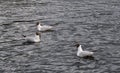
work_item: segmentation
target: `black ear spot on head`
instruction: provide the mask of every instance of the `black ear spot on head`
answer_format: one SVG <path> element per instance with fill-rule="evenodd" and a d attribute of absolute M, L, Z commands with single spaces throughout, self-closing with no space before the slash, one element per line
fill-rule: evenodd
<path fill-rule="evenodd" d="M 77 44 L 74 45 L 76 46 L 77 48 L 81 45 L 77 43 Z"/>
<path fill-rule="evenodd" d="M 40 32 L 36 32 L 36 35 L 40 35 L 41 33 Z"/>
<path fill-rule="evenodd" d="M 36 25 L 39 25 L 39 22 L 36 22 Z"/>

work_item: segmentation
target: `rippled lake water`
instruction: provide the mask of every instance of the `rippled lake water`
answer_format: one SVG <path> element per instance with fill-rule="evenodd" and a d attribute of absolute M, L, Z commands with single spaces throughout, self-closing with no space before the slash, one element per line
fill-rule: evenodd
<path fill-rule="evenodd" d="M 0 73 L 120 73 L 120 1 L 118 0 L 0 0 L 0 55 Z M 22 43 L 26 40 L 23 40 L 22 34 L 29 35 L 27 36 L 34 34 L 36 31 L 35 23 L 39 21 L 43 24 L 54 26 L 54 31 L 42 33 L 42 38 L 41 36 L 42 41 L 40 43 L 30 44 L 28 45 Z M 80 58 L 76 56 L 77 48 L 74 46 L 75 42 L 79 42 L 85 50 L 87 50 L 95 52 L 94 57 L 94 59 L 90 59 Z M 25 30 L 24 30 L 23 26 L 25 26 L 29 29 Z"/>

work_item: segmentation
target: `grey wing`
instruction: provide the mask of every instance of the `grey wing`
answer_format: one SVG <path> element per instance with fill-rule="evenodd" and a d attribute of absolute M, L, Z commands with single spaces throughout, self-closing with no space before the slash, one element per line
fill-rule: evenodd
<path fill-rule="evenodd" d="M 44 25 L 43 28 L 45 30 L 52 29 L 52 26 L 50 26 Z"/>
<path fill-rule="evenodd" d="M 93 52 L 85 51 L 83 53 L 82 51 L 82 56 L 89 56 L 93 55 Z"/>

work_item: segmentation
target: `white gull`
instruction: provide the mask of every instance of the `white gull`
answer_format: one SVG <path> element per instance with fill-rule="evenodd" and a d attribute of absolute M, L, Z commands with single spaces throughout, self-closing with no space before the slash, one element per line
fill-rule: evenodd
<path fill-rule="evenodd" d="M 94 53 L 94 52 L 87 51 L 83 51 L 82 47 L 80 46 L 82 45 L 77 44 L 76 46 L 78 47 L 77 56 L 82 57 L 92 56 Z"/>
<path fill-rule="evenodd" d="M 41 23 L 39 22 L 36 23 L 37 26 L 37 30 L 41 31 L 45 31 L 50 30 L 54 27 L 50 26 L 44 25 L 39 24 Z"/>
<path fill-rule="evenodd" d="M 25 38 L 26 42 L 31 43 L 36 43 L 41 41 L 41 36 L 40 32 L 36 32 L 35 36 L 28 36 L 28 37 L 23 35 Z"/>

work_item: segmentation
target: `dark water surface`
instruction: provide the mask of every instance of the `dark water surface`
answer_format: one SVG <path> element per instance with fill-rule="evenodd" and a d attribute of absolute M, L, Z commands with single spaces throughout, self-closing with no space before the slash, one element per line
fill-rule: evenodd
<path fill-rule="evenodd" d="M 0 0 L 0 55 L 0 73 L 120 73 L 120 0 Z M 35 24 L 37 21 L 41 21 L 41 23 L 54 26 L 54 30 L 55 31 L 42 33 L 42 38 L 41 36 L 42 42 L 28 45 L 21 44 L 24 42 L 22 35 L 21 37 L 22 34 L 31 35 L 35 33 Z M 73 46 L 75 43 L 75 41 L 79 42 L 82 46 L 84 49 L 89 50 L 95 52 L 94 59 L 88 59 L 80 58 L 76 56 L 77 48 Z M 28 27 L 27 31 L 22 28 L 24 25 Z"/>

